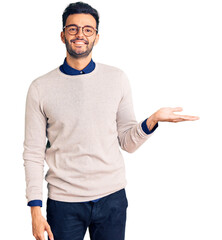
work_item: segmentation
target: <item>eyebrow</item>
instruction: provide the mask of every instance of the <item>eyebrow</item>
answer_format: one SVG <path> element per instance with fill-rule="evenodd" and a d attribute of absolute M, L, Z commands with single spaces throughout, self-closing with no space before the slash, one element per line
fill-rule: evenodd
<path fill-rule="evenodd" d="M 65 27 L 74 26 L 80 27 L 76 24 L 70 24 Z M 89 25 L 84 25 L 84 27 L 90 27 L 95 28 L 93 26 Z"/>

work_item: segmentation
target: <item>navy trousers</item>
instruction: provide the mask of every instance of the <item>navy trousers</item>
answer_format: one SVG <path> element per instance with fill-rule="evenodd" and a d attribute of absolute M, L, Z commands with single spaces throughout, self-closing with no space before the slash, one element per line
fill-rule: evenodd
<path fill-rule="evenodd" d="M 90 240 L 125 240 L 125 229 L 127 212 L 128 202 L 126 195 L 125 188 L 120 190 L 107 196 L 103 197 L 97 202 L 65 202 L 53 200 L 49 198 L 47 200 L 47 204 L 46 208 L 47 214 L 47 220 L 51 228 L 52 232 L 54 236 L 54 240 L 83 240 L 88 227 L 89 229 Z"/>

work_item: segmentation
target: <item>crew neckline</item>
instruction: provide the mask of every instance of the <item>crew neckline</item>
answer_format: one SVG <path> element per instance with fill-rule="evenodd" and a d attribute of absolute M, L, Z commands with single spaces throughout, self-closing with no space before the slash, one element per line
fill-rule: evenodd
<path fill-rule="evenodd" d="M 93 71 L 89 73 L 80 74 L 76 75 L 70 75 L 63 73 L 60 69 L 60 67 L 57 67 L 56 69 L 60 76 L 64 77 L 65 78 L 73 79 L 78 78 L 86 78 L 86 77 L 94 75 L 98 70 L 99 64 L 97 62 L 93 62 L 95 63 L 95 67 Z"/>

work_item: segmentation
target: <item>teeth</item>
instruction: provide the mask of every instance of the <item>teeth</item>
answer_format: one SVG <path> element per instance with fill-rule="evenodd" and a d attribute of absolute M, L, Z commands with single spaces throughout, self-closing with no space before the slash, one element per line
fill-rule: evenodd
<path fill-rule="evenodd" d="M 80 41 L 76 41 L 73 43 L 77 44 L 81 44 L 81 45 L 86 43 Z"/>

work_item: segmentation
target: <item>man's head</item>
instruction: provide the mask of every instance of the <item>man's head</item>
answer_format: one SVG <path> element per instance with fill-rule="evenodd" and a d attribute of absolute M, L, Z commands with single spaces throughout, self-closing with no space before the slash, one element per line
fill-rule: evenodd
<path fill-rule="evenodd" d="M 77 2 L 68 5 L 64 11 L 62 16 L 63 24 L 63 30 L 61 33 L 61 38 L 63 42 L 66 46 L 67 51 L 70 56 L 74 58 L 84 58 L 91 54 L 94 45 L 96 45 L 99 39 L 98 29 L 99 23 L 99 15 L 97 11 L 89 5 L 85 3 L 81 2 Z"/>

